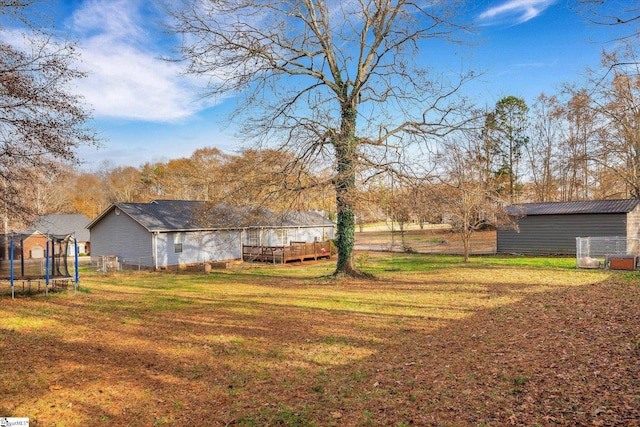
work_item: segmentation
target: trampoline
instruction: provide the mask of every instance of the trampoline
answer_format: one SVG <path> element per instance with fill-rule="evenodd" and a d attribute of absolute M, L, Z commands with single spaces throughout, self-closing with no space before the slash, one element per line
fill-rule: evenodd
<path fill-rule="evenodd" d="M 76 292 L 79 281 L 78 260 L 78 247 L 74 234 L 64 235 L 48 235 L 37 232 L 27 234 L 14 233 L 6 235 L 0 235 L 0 284 L 0 295 L 10 292 L 13 299 L 16 293 L 48 292 L 54 290 L 67 289 L 71 284 Z"/>

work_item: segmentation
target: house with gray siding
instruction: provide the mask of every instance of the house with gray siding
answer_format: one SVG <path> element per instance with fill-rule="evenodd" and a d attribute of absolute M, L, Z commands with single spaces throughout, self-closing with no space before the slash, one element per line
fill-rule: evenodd
<path fill-rule="evenodd" d="M 617 236 L 637 239 L 640 238 L 640 199 L 624 199 L 622 200 L 604 200 L 515 204 L 506 208 L 507 214 L 512 218 L 514 227 L 503 226 L 497 228 L 497 253 L 576 254 L 576 237 Z"/>
<path fill-rule="evenodd" d="M 254 209 L 234 207 L 200 201 L 166 200 L 156 200 L 149 203 L 114 203 L 88 225 L 91 235 L 92 257 L 117 256 L 120 263 L 158 268 L 217 261 L 241 259 L 243 245 L 262 245 L 267 246 L 288 245 L 292 242 L 315 242 L 333 238 L 335 223 L 316 213 L 299 212 L 277 213 L 264 208 Z"/>

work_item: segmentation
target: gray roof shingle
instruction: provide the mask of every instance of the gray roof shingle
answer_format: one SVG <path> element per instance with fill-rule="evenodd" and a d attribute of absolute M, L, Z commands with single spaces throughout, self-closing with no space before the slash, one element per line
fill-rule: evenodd
<path fill-rule="evenodd" d="M 79 241 L 90 241 L 90 235 L 89 231 L 86 227 L 90 223 L 90 219 L 83 215 L 79 214 L 51 214 L 41 216 L 32 223 L 30 229 L 36 230 L 47 235 L 67 235 L 75 233 L 76 239 Z"/>
<path fill-rule="evenodd" d="M 289 227 L 304 226 L 333 225 L 334 223 L 314 212 L 295 212 L 279 213 L 263 208 L 236 207 L 220 204 L 213 204 L 201 201 L 175 200 L 156 200 L 149 203 L 115 203 L 98 217 L 89 224 L 89 229 L 96 223 L 108 212 L 114 209 L 118 209 L 125 213 L 149 231 L 185 231 L 227 229 L 254 227 Z"/>
<path fill-rule="evenodd" d="M 603 200 L 581 201 L 559 202 L 531 203 L 514 204 L 505 208 L 508 214 L 516 216 L 523 215 L 531 216 L 536 215 L 558 215 L 581 214 L 627 213 L 634 210 L 640 202 L 640 199 L 621 199 L 617 200 Z"/>

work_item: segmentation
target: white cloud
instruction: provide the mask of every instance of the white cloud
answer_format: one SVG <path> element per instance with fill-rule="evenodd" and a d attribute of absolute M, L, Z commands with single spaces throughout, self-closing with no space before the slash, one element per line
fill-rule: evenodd
<path fill-rule="evenodd" d="M 79 40 L 81 59 L 80 68 L 88 72 L 88 77 L 77 83 L 78 90 L 92 107 L 96 117 L 106 117 L 153 121 L 174 121 L 187 117 L 203 107 L 202 101 L 194 101 L 196 94 L 196 81 L 180 75 L 181 67 L 160 58 L 164 53 L 153 35 L 154 31 L 145 26 L 156 18 L 141 11 L 145 2 L 135 0 L 87 0 L 74 13 L 69 22 Z"/>
<path fill-rule="evenodd" d="M 140 17 L 138 11 L 140 1 L 118 0 L 111 1 L 97 0 L 85 0 L 79 8 L 75 11 L 71 17 L 71 22 L 72 28 L 80 33 L 89 34 L 94 33 L 100 33 L 108 35 L 115 39 L 130 39 L 132 36 L 139 40 L 144 33 L 139 25 Z"/>
<path fill-rule="evenodd" d="M 523 23 L 536 17 L 558 0 L 507 0 L 507 1 L 497 6 L 492 7 L 483 12 L 478 18 L 482 21 L 493 21 L 503 19 L 514 19 L 518 23 Z"/>

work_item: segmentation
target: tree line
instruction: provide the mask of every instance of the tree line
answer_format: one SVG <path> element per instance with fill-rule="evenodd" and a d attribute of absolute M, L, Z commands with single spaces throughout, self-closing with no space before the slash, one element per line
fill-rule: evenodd
<path fill-rule="evenodd" d="M 433 149 L 423 175 L 373 173 L 364 166 L 357 171 L 358 191 L 356 214 L 359 221 L 376 221 L 392 216 L 399 222 L 436 220 L 451 212 L 451 206 L 444 206 L 444 200 L 459 191 L 481 194 L 493 204 L 623 198 L 640 198 L 640 72 L 635 65 L 622 70 L 614 69 L 603 79 L 602 70 L 594 71 L 584 87 L 566 86 L 561 93 L 553 95 L 541 94 L 530 107 L 522 98 L 508 96 L 498 101 L 494 108 L 484 111 L 476 110 L 464 127 L 443 137 Z M 217 201 L 239 205 L 257 203 L 280 209 L 317 210 L 335 213 L 336 208 L 328 179 L 332 165 L 328 162 L 310 165 L 301 161 L 295 153 L 269 149 L 261 150 L 251 149 L 238 154 L 227 154 L 213 147 L 203 147 L 188 157 L 135 166 L 120 166 L 103 163 L 94 172 L 68 168 L 53 179 L 40 182 L 29 199 L 34 201 L 33 209 L 41 213 L 60 211 L 78 212 L 93 218 L 112 202 L 142 202 L 160 198 Z M 620 62 L 619 55 L 603 55 L 603 66 L 605 70 Z"/>

